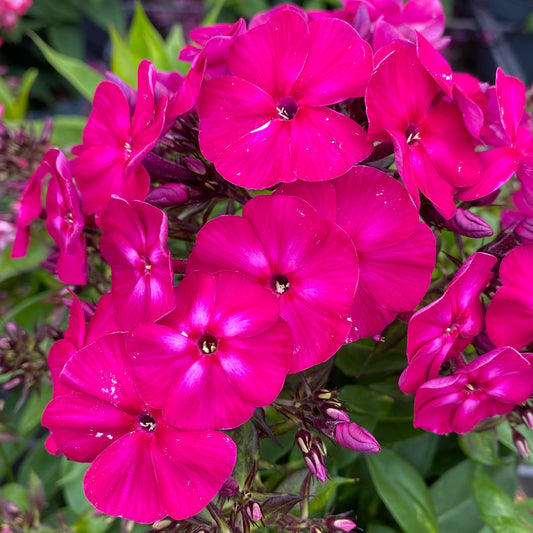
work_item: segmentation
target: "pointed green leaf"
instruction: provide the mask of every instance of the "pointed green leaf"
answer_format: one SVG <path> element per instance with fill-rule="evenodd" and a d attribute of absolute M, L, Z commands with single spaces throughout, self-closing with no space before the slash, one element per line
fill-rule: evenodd
<path fill-rule="evenodd" d="M 29 95 L 31 89 L 38 75 L 38 70 L 35 68 L 29 68 L 24 74 L 21 79 L 17 95 L 9 107 L 8 105 L 5 110 L 5 119 L 11 119 L 24 118 L 28 109 Z"/>
<path fill-rule="evenodd" d="M 111 62 L 111 71 L 127 83 L 133 88 L 137 88 L 137 72 L 139 63 L 143 58 L 137 55 L 132 51 L 127 43 L 112 26 L 110 29 L 110 36 L 112 45 Z"/>
<path fill-rule="evenodd" d="M 445 472 L 430 488 L 430 494 L 432 498 L 437 516 L 439 532 L 452 531 L 456 533 L 469 533 L 479 531 L 483 524 L 479 517 L 479 512 L 473 496 L 471 481 L 476 464 L 469 460 L 465 460 Z"/>
<path fill-rule="evenodd" d="M 37 34 L 30 32 L 30 36 L 41 51 L 49 63 L 64 77 L 86 98 L 91 102 L 97 85 L 105 79 L 103 75 L 91 68 L 82 61 L 59 53 L 47 45 Z"/>
<path fill-rule="evenodd" d="M 459 444 L 464 453 L 473 460 L 479 463 L 487 465 L 501 465 L 506 464 L 498 457 L 498 442 L 496 432 L 492 430 L 480 432 L 470 432 L 459 436 Z"/>
<path fill-rule="evenodd" d="M 514 517 L 513 502 L 509 496 L 484 470 L 479 464 L 474 471 L 472 481 L 472 485 L 475 501 L 484 518 L 489 517 Z"/>
<path fill-rule="evenodd" d="M 438 533 L 437 520 L 435 512 L 428 488 L 422 478 L 411 465 L 393 451 L 383 448 L 380 453 L 366 457 L 372 479 L 378 493 L 386 506 L 404 531 L 413 532 Z"/>
<path fill-rule="evenodd" d="M 165 48 L 165 44 L 163 38 L 149 20 L 144 11 L 141 3 L 137 2 L 135 6 L 134 14 L 129 36 L 129 45 L 132 52 L 136 55 L 151 60 L 156 69 L 165 70 L 173 69 L 167 59 Z"/>

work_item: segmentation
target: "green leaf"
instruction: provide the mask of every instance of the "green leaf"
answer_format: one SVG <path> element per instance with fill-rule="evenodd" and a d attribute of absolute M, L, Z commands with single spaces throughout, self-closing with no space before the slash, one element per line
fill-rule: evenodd
<path fill-rule="evenodd" d="M 346 402 L 354 421 L 363 426 L 369 431 L 373 431 L 379 419 L 388 413 L 393 405 L 394 401 L 390 396 L 375 391 L 366 386 L 354 385 L 343 386 L 340 392 L 340 398 Z"/>
<path fill-rule="evenodd" d="M 30 91 L 38 75 L 38 70 L 35 68 L 29 68 L 24 74 L 21 79 L 18 91 L 18 93 L 11 106 L 5 110 L 5 119 L 18 118 L 23 118 L 27 111 Z"/>
<path fill-rule="evenodd" d="M 484 519 L 491 528 L 494 533 L 531 533 L 532 529 L 521 521 L 518 517 L 509 517 L 503 516 L 499 517 L 493 516 L 488 517 L 484 517 Z"/>
<path fill-rule="evenodd" d="M 322 510 L 327 508 L 329 511 L 328 503 L 332 504 L 338 487 L 347 484 L 351 484 L 355 483 L 355 479 L 340 477 L 334 477 L 325 481 L 324 483 L 318 483 L 316 487 L 316 491 L 313 498 L 310 503 L 309 510 L 311 514 L 317 513 Z"/>
<path fill-rule="evenodd" d="M 137 2 L 135 6 L 132 24 L 130 29 L 129 38 L 129 46 L 131 51 L 138 57 L 150 59 L 156 68 L 162 70 L 171 70 L 172 66 L 168 61 L 163 38 L 149 20 L 144 11 L 141 3 Z"/>
<path fill-rule="evenodd" d="M 470 432 L 459 436 L 458 442 L 463 452 L 471 459 L 479 463 L 487 465 L 503 465 L 506 463 L 501 460 L 498 454 L 498 442 L 496 433 L 492 430 L 481 432 Z"/>
<path fill-rule="evenodd" d="M 479 464 L 475 469 L 472 481 L 472 486 L 475 500 L 478 507 L 481 512 L 484 519 L 488 517 L 514 517 L 513 502 L 509 496 L 484 470 Z"/>
<path fill-rule="evenodd" d="M 104 76 L 88 66 L 83 61 L 60 53 L 50 47 L 34 32 L 30 32 L 30 36 L 41 51 L 48 62 L 76 88 L 81 95 L 91 101 L 98 84 L 105 79 Z"/>
<path fill-rule="evenodd" d="M 440 438 L 439 436 L 431 433 L 424 433 L 424 434 L 396 443 L 393 448 L 397 453 L 414 467 L 421 476 L 426 477 L 430 470 L 436 454 Z"/>
<path fill-rule="evenodd" d="M 251 420 L 240 426 L 231 432 L 231 436 L 237 447 L 237 459 L 233 474 L 242 490 L 244 483 L 254 466 L 258 458 L 258 452 L 259 448 L 257 430 Z"/>
<path fill-rule="evenodd" d="M 428 488 L 422 478 L 411 465 L 390 449 L 383 449 L 380 453 L 366 457 L 372 479 L 378 493 L 386 506 L 404 531 L 413 532 L 438 533 L 437 520 L 435 512 Z"/>
<path fill-rule="evenodd" d="M 126 41 L 122 38 L 114 27 L 110 27 L 110 35 L 112 46 L 111 60 L 110 60 L 112 72 L 118 76 L 135 89 L 137 86 L 137 72 L 139 63 L 143 58 L 132 51 Z"/>
<path fill-rule="evenodd" d="M 65 460 L 61 462 L 61 472 L 62 476 L 58 483 L 62 487 L 64 496 L 70 508 L 74 510 L 78 515 L 83 513 L 92 507 L 85 495 L 83 488 L 83 478 L 89 465 Z"/>
<path fill-rule="evenodd" d="M 85 40 L 84 35 L 80 31 L 78 25 L 68 24 L 54 24 L 46 27 L 46 38 L 51 47 L 59 53 L 65 54 L 68 56 L 83 60 L 85 52 Z"/>
<path fill-rule="evenodd" d="M 478 518 L 479 512 L 473 496 L 471 482 L 476 464 L 469 460 L 465 460 L 444 473 L 430 488 L 430 494 L 433 500 L 439 529 L 440 532 L 470 533 L 479 531 L 484 523 Z"/>

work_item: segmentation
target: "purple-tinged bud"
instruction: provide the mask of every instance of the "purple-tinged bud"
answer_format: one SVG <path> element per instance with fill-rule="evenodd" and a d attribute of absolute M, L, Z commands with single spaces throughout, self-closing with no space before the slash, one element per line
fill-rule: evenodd
<path fill-rule="evenodd" d="M 332 419 L 341 422 L 350 422 L 350 420 L 348 414 L 343 410 L 335 408 L 329 407 L 331 408 L 326 408 L 325 412 L 326 416 L 327 416 Z"/>
<path fill-rule="evenodd" d="M 450 219 L 445 222 L 445 227 L 452 232 L 472 238 L 479 238 L 488 237 L 493 235 L 493 231 L 490 225 L 481 217 L 467 210 L 461 208 L 457 208 L 455 215 Z"/>
<path fill-rule="evenodd" d="M 327 470 L 325 466 L 324 460 L 324 456 L 315 449 L 308 454 L 304 456 L 305 461 L 308 467 L 310 472 L 318 479 L 322 482 L 325 482 L 327 478 Z"/>
<path fill-rule="evenodd" d="M 528 442 L 524 435 L 514 428 L 512 434 L 514 444 L 518 452 L 522 457 L 527 458 L 530 456 L 530 450 Z"/>
<path fill-rule="evenodd" d="M 249 502 L 249 503 L 246 507 L 246 513 L 247 515 L 252 521 L 257 522 L 261 520 L 263 515 L 260 505 L 256 502 Z"/>
<path fill-rule="evenodd" d="M 206 176 L 207 172 L 206 168 L 203 162 L 199 159 L 186 156 L 188 157 L 184 157 L 184 162 L 188 169 L 196 174 L 202 176 Z"/>
<path fill-rule="evenodd" d="M 326 522 L 328 527 L 328 531 L 335 532 L 346 532 L 351 531 L 357 527 L 354 521 L 341 515 L 336 517 L 334 516 L 327 518 Z"/>
<path fill-rule="evenodd" d="M 380 446 L 376 439 L 366 429 L 359 426 L 354 422 L 350 422 L 346 423 L 338 423 L 335 429 L 335 439 L 340 445 L 346 448 L 363 453 L 372 454 L 380 451 Z"/>
<path fill-rule="evenodd" d="M 312 436 L 310 432 L 306 430 L 300 429 L 296 434 L 295 439 L 297 444 L 304 455 L 308 454 L 311 450 L 312 446 Z"/>
<path fill-rule="evenodd" d="M 239 486 L 237 480 L 231 476 L 224 482 L 224 483 L 219 491 L 220 495 L 227 497 L 231 497 L 235 495 L 239 489 Z"/>
<path fill-rule="evenodd" d="M 150 190 L 145 201 L 159 208 L 181 205 L 189 199 L 190 192 L 188 187 L 182 184 L 176 183 L 171 183 L 167 184 L 164 184 Z"/>
<path fill-rule="evenodd" d="M 533 411 L 531 407 L 529 406 L 522 406 L 518 408 L 518 413 L 524 423 L 528 428 L 528 429 L 533 430 Z"/>

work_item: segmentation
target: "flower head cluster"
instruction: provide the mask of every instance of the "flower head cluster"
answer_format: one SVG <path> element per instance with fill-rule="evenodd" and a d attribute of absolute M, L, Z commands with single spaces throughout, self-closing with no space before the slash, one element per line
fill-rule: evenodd
<path fill-rule="evenodd" d="M 533 297 L 527 275 L 533 266 L 532 244 L 512 249 L 527 236 L 528 218 L 532 216 L 531 149 L 533 143 L 523 84 L 499 69 L 494 88 L 453 71 L 437 49 L 444 47 L 442 9 L 432 0 L 346 1 L 342 10 L 325 13 L 284 5 L 245 21 L 196 29 L 180 57 L 192 63 L 188 75 L 158 72 L 147 59 L 139 63 L 137 91 L 112 75 L 97 87 L 81 145 L 75 147 L 70 160 L 59 150 L 49 150 L 23 192 L 13 256 L 26 254 L 30 223 L 41 215 L 56 246 L 49 259 L 61 282 L 91 287 L 85 294 L 102 294 L 94 307 L 75 297 L 65 338 L 54 343 L 48 355 L 55 393 L 42 418 L 49 431 L 48 451 L 90 464 L 84 483 L 87 498 L 102 512 L 141 522 L 187 519 L 205 507 L 223 486 L 236 498 L 234 507 L 247 525 L 263 520 L 260 502 L 239 500 L 257 476 L 256 460 L 244 486 L 230 491 L 226 485 L 236 460 L 236 446 L 225 433 L 251 420 L 268 435 L 274 435 L 261 409 L 272 404 L 296 429 L 296 443 L 310 472 L 301 490 L 307 495 L 311 477 L 327 478 L 325 437 L 351 450 L 373 454 L 381 449 L 373 435 L 352 421 L 336 397 L 321 390 L 331 369 L 330 360 L 343 345 L 368 336 L 379 340 L 393 321 L 407 319 L 407 367 L 400 377 L 401 390 L 415 394 L 415 425 L 438 433 L 469 431 L 484 418 L 511 413 L 533 393 L 532 354 L 517 352 L 532 342 Z M 441 244 L 450 258 L 440 231 L 454 231 L 463 258 L 461 236 L 488 237 L 493 229 L 470 208 L 493 201 L 502 185 L 516 172 L 522 188 L 514 197 L 520 213 L 507 214 L 506 231 L 464 261 L 456 276 L 444 276 L 429 288 Z M 356 525 L 341 516 L 324 523 L 328 531 L 348 531 Z M 302 390 L 293 402 L 285 396 L 300 378 Z M 41 192 L 48 182 L 44 212 Z M 87 251 L 94 266 L 88 273 Z"/>

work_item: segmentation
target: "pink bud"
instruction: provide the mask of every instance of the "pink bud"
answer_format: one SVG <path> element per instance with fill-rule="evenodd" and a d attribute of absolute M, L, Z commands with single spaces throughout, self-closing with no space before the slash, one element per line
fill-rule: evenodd
<path fill-rule="evenodd" d="M 454 216 L 445 222 L 446 228 L 453 232 L 473 238 L 481 238 L 494 235 L 491 227 L 484 219 L 468 210 L 458 208 Z"/>
<path fill-rule="evenodd" d="M 230 497 L 236 494 L 239 488 L 238 483 L 235 478 L 234 479 L 231 475 L 224 483 L 219 492 L 222 496 L 229 497 Z"/>
<path fill-rule="evenodd" d="M 306 463 L 311 473 L 318 479 L 322 482 L 325 482 L 327 478 L 327 470 L 324 463 L 324 456 L 316 451 L 314 449 L 312 452 L 304 457 Z"/>
<path fill-rule="evenodd" d="M 328 530 L 338 531 L 342 532 L 346 532 L 351 531 L 357 527 L 355 522 L 347 518 L 340 518 L 330 517 L 327 521 L 328 526 Z"/>
<path fill-rule="evenodd" d="M 146 202 L 160 208 L 168 207 L 183 204 L 189 199 L 189 190 L 185 185 L 177 183 L 171 183 L 169 184 L 164 184 L 150 190 L 146 198 Z"/>
<path fill-rule="evenodd" d="M 527 458 L 530 456 L 530 451 L 529 444 L 527 440 L 524 435 L 517 430 L 513 429 L 512 437 L 513 435 L 513 441 L 518 452 L 522 457 Z"/>
<path fill-rule="evenodd" d="M 335 429 L 335 440 L 343 447 L 356 451 L 369 454 L 380 452 L 380 445 L 372 435 L 365 429 L 359 426 L 354 422 L 347 422 L 345 423 L 339 423 Z"/>

